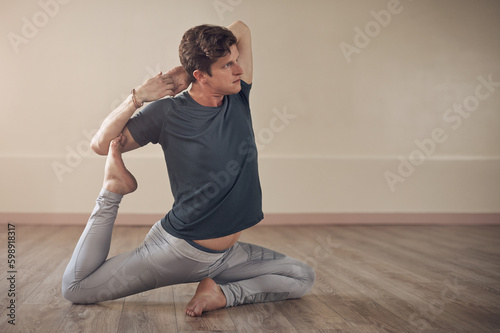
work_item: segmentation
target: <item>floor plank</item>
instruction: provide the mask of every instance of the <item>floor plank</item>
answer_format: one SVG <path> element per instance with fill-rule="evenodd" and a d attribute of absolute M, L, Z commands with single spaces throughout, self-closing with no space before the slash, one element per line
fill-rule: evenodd
<path fill-rule="evenodd" d="M 345 332 L 353 329 L 353 327 L 340 316 L 314 295 L 305 295 L 302 299 L 296 300 L 289 300 L 276 303 L 276 306 L 292 324 L 298 332 L 308 330 L 328 330 L 334 332 Z"/>
<path fill-rule="evenodd" d="M 69 333 L 80 332 L 105 332 L 110 333 L 119 332 L 118 329 L 124 301 L 122 300 L 114 300 L 116 301 L 104 302 L 100 304 L 86 305 L 70 305 L 66 315 L 60 320 L 55 321 L 56 325 L 53 326 L 57 328 L 51 332 Z"/>
<path fill-rule="evenodd" d="M 135 332 L 133 333 L 143 332 L 147 333 L 152 332 L 175 332 L 177 328 L 176 314 L 173 293 L 173 287 L 169 286 L 155 290 L 151 290 L 140 294 L 130 296 L 125 299 L 124 305 L 122 311 L 118 328 L 118 332 Z"/>
<path fill-rule="evenodd" d="M 259 304 L 252 304 L 230 308 L 228 311 L 234 323 L 238 333 L 258 333 L 260 332 L 265 333 L 270 332 L 281 333 L 279 332 L 288 333 L 295 333 L 297 332 L 294 327 L 286 317 L 281 312 L 275 303 L 261 303 Z"/>

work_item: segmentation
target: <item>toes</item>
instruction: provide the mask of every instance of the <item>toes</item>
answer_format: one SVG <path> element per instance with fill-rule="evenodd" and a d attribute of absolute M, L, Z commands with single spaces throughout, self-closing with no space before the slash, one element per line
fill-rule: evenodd
<path fill-rule="evenodd" d="M 188 315 L 193 317 L 200 316 L 201 316 L 204 307 L 200 302 L 199 304 L 199 300 L 193 300 L 192 302 L 188 303 L 187 307 L 185 311 Z"/>
<path fill-rule="evenodd" d="M 122 141 L 122 134 L 120 133 L 119 135 L 110 141 L 111 145 L 115 146 Z"/>
<path fill-rule="evenodd" d="M 121 146 L 124 146 L 126 142 L 126 137 L 122 134 L 120 134 L 117 139 L 118 143 L 120 143 Z"/>

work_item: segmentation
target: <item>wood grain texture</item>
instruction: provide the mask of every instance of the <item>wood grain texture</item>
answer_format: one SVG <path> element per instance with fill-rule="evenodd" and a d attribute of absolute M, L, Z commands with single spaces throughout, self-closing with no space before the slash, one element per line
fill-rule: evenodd
<path fill-rule="evenodd" d="M 251 332 L 489 332 L 500 332 L 500 226 L 374 226 L 258 226 L 244 233 L 241 240 L 268 247 L 306 262 L 316 270 L 317 279 L 311 293 L 300 299 L 249 305 L 212 311 L 198 318 L 188 317 L 184 311 L 196 288 L 196 284 L 186 284 L 167 287 L 96 305 L 73 305 L 63 298 L 60 290 L 62 275 L 83 227 L 41 226 L 21 226 L 16 229 L 17 268 L 16 281 L 16 327 L 7 323 L 7 309 L 3 305 L 9 300 L 5 249 L 2 254 L 0 332 Z M 132 250 L 140 244 L 149 230 L 149 227 L 115 227 L 110 256 Z M 3 244 L 7 234 L 3 229 L 0 235 Z"/>

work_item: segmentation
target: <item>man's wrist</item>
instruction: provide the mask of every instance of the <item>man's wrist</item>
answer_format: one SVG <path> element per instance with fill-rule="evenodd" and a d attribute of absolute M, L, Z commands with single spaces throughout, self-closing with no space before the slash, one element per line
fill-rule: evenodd
<path fill-rule="evenodd" d="M 144 102 L 144 101 L 138 94 L 136 89 L 132 89 L 131 94 L 132 102 L 136 108 L 139 108 L 143 106 Z"/>

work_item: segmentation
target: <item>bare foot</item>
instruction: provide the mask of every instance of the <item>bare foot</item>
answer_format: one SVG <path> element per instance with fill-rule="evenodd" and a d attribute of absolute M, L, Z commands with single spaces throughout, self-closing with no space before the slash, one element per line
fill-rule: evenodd
<path fill-rule="evenodd" d="M 111 141 L 106 161 L 103 187 L 109 191 L 112 192 L 124 195 L 132 192 L 137 189 L 137 183 L 135 177 L 126 169 L 121 156 L 121 151 L 122 143 L 121 145 L 122 135 L 120 134 L 117 138 Z"/>
<path fill-rule="evenodd" d="M 210 278 L 204 278 L 199 284 L 196 291 L 194 296 L 188 304 L 185 313 L 193 317 L 197 316 L 201 316 L 202 312 L 204 312 L 222 308 L 226 307 L 226 300 L 225 296 L 219 286 Z"/>

